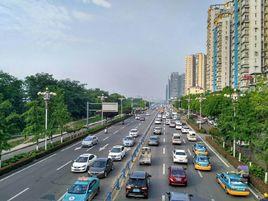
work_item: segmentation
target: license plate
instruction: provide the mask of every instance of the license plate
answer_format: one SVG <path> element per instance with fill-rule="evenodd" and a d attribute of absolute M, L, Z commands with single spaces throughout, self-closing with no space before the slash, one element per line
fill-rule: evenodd
<path fill-rule="evenodd" d="M 139 193 L 140 191 L 140 189 L 133 189 L 134 194 L 135 193 Z"/>

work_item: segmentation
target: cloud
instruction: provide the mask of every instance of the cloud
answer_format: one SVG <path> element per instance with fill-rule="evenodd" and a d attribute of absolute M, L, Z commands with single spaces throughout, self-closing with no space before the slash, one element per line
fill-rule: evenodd
<path fill-rule="evenodd" d="M 93 15 L 83 12 L 75 10 L 72 12 L 72 13 L 75 19 L 76 18 L 77 20 L 86 21 L 91 21 L 93 19 Z"/>
<path fill-rule="evenodd" d="M 91 3 L 91 2 L 96 5 L 99 6 L 106 8 L 110 8 L 111 7 L 111 3 L 110 3 L 106 0 L 83 0 L 84 3 Z"/>

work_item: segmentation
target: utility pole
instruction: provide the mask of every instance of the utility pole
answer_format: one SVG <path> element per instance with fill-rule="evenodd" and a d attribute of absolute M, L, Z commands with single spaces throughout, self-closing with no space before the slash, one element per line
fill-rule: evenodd
<path fill-rule="evenodd" d="M 122 103 L 125 98 L 122 97 L 120 98 L 119 99 L 121 103 L 121 109 L 120 107 L 121 111 L 121 118 L 123 115 L 123 104 Z"/>
<path fill-rule="evenodd" d="M 104 99 L 108 97 L 104 96 L 104 94 L 103 94 L 100 96 L 97 97 L 100 98 L 101 102 L 102 107 L 101 105 L 102 108 L 101 111 L 102 125 L 104 125 L 103 118 L 103 101 L 106 100 Z"/>

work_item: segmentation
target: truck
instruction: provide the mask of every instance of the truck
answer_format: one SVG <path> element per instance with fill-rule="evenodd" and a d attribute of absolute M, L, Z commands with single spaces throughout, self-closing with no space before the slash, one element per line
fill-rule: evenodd
<path fill-rule="evenodd" d="M 151 165 L 151 156 L 152 158 L 151 153 L 151 148 L 149 147 L 142 147 L 141 152 L 141 154 L 139 160 L 139 164 L 142 165 Z"/>

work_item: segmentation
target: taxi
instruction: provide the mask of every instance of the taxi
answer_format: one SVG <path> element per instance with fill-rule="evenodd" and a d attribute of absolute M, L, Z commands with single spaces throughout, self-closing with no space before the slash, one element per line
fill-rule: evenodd
<path fill-rule="evenodd" d="M 94 177 L 80 177 L 68 190 L 65 194 L 63 198 L 63 201 L 83 201 L 92 200 L 98 193 L 100 189 L 100 182 L 98 178 Z"/>
<path fill-rule="evenodd" d="M 210 161 L 208 156 L 200 154 L 196 155 L 195 155 L 193 159 L 194 168 L 197 170 L 208 171 L 210 171 L 212 168 Z"/>
<path fill-rule="evenodd" d="M 204 155 L 208 155 L 208 151 L 207 148 L 203 143 L 199 142 L 197 144 L 196 142 L 193 146 L 193 151 L 195 155 L 201 154 Z"/>
<path fill-rule="evenodd" d="M 230 173 L 226 172 L 228 173 L 217 173 L 216 176 L 216 180 L 225 191 L 228 194 L 235 196 L 248 196 L 250 193 L 248 185 L 244 183 L 241 181 L 241 177 L 238 174 L 234 173 Z"/>

